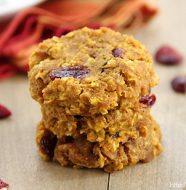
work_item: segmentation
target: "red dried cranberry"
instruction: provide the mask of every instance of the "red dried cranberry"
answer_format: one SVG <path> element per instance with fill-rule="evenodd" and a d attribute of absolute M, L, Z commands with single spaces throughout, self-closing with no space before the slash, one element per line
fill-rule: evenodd
<path fill-rule="evenodd" d="M 4 190 L 8 189 L 9 185 L 4 182 L 0 179 L 0 189 Z"/>
<path fill-rule="evenodd" d="M 124 51 L 120 48 L 116 48 L 112 50 L 112 55 L 115 57 L 122 57 L 124 53 Z"/>
<path fill-rule="evenodd" d="M 118 138 L 119 136 L 119 132 L 117 132 L 111 136 L 113 137 L 111 138 Z"/>
<path fill-rule="evenodd" d="M 11 111 L 4 106 L 0 104 L 0 119 L 6 118 L 10 116 L 11 115 Z"/>
<path fill-rule="evenodd" d="M 165 46 L 167 45 L 160 47 L 156 53 L 155 56 L 155 60 L 159 63 L 165 65 L 176 65 L 180 64 L 183 58 L 181 54 L 175 49 L 169 46 Z"/>
<path fill-rule="evenodd" d="M 178 76 L 173 79 L 171 83 L 172 87 L 174 90 L 175 91 L 181 93 L 186 93 L 186 75 L 184 76 Z"/>
<path fill-rule="evenodd" d="M 53 81 L 56 78 L 71 77 L 80 79 L 81 78 L 82 78 L 89 73 L 89 71 L 86 67 L 80 66 L 71 66 L 73 67 L 68 67 L 56 69 L 52 70 L 49 74 L 49 76 Z"/>
<path fill-rule="evenodd" d="M 44 153 L 51 159 L 53 158 L 54 154 L 54 149 L 56 145 L 57 141 L 56 135 L 55 137 L 54 135 L 50 133 L 46 133 L 41 139 L 40 142 L 41 147 Z"/>
<path fill-rule="evenodd" d="M 149 107 L 151 107 L 153 104 L 154 106 L 154 104 L 156 100 L 156 96 L 153 94 L 151 95 L 144 96 L 140 98 L 139 102 Z"/>

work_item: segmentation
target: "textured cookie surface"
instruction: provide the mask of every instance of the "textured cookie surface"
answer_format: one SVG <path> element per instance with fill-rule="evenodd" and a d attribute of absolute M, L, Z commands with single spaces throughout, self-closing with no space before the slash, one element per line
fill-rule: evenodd
<path fill-rule="evenodd" d="M 95 168 L 102 168 L 108 172 L 112 172 L 123 168 L 128 165 L 132 165 L 141 162 L 149 162 L 154 158 L 161 153 L 162 147 L 160 143 L 161 137 L 161 133 L 158 125 L 151 116 L 144 119 L 140 119 L 136 124 L 134 129 L 124 129 L 112 136 L 108 135 L 100 142 L 91 142 L 87 140 L 86 135 L 82 135 L 80 134 L 74 138 L 70 136 L 64 136 L 63 138 L 55 139 L 52 133 L 47 130 L 42 122 L 38 125 L 37 136 L 37 144 L 39 148 L 41 156 L 46 160 L 54 159 L 64 166 L 82 167 Z M 43 138 L 46 141 L 50 141 L 52 147 L 43 147 Z M 52 145 L 56 142 L 55 146 Z"/>
<path fill-rule="evenodd" d="M 43 105 L 42 108 L 43 122 L 46 128 L 53 132 L 58 138 L 65 136 L 72 136 L 73 138 L 80 134 L 87 134 L 87 139 L 91 142 L 102 142 L 107 135 L 113 135 L 121 132 L 125 129 L 132 130 L 136 128 L 135 124 L 141 119 L 149 116 L 150 112 L 150 108 L 140 103 L 139 100 L 131 99 L 124 99 L 119 107 L 119 108 L 111 110 L 106 114 L 102 115 L 103 114 L 98 114 L 90 116 L 72 115 L 67 115 L 65 112 L 65 108 L 58 105 Z"/>
<path fill-rule="evenodd" d="M 157 84 L 158 80 L 155 74 L 151 57 L 144 47 L 132 37 L 118 33 L 106 28 L 102 28 L 99 30 L 91 30 L 87 28 L 86 28 L 72 32 L 60 38 L 54 37 L 41 43 L 33 53 L 30 59 L 30 68 L 29 77 L 31 86 L 30 86 L 32 97 L 43 104 L 48 104 L 52 105 L 56 104 L 65 107 L 65 113 L 71 115 L 92 115 L 100 113 L 105 115 L 110 110 L 114 109 L 119 106 L 121 102 L 121 98 L 139 98 L 148 94 L 151 88 L 152 87 Z"/>
<path fill-rule="evenodd" d="M 36 142 L 39 148 L 40 154 L 44 160 L 54 160 L 65 166 L 96 168 L 103 168 L 105 171 L 110 172 L 122 169 L 126 166 L 142 162 L 147 162 L 151 160 L 161 153 L 162 149 L 161 142 L 161 134 L 159 126 L 150 114 L 151 107 L 154 103 L 156 99 L 154 95 L 150 95 L 151 88 L 158 83 L 158 78 L 156 75 L 151 57 L 145 48 L 131 36 L 124 35 L 106 28 L 95 30 L 85 28 L 72 32 L 60 38 L 54 37 L 39 44 L 33 53 L 30 58 L 30 69 L 29 73 L 30 89 L 32 97 L 41 104 L 42 119 L 37 128 Z"/>

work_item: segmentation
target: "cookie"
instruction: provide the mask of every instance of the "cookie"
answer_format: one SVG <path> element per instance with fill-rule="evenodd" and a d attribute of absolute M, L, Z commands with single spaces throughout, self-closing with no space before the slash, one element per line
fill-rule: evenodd
<path fill-rule="evenodd" d="M 135 164 L 139 162 L 147 162 L 151 160 L 161 153 L 162 149 L 161 140 L 161 134 L 159 126 L 150 114 L 151 108 L 156 99 L 155 95 L 150 94 L 151 90 L 158 82 L 158 78 L 155 72 L 152 59 L 146 48 L 133 38 L 133 37 L 116 32 L 107 28 L 103 28 L 96 30 L 84 28 L 60 37 L 54 37 L 39 44 L 30 57 L 30 69 L 29 73 L 30 91 L 33 98 L 41 104 L 42 119 L 38 126 L 36 137 L 36 142 L 39 148 L 39 152 L 44 160 L 54 160 L 58 162 L 63 166 L 70 166 L 78 168 L 84 167 L 91 168 L 101 168 L 108 172 L 112 172 L 122 169 L 126 166 Z"/>
<path fill-rule="evenodd" d="M 106 134 L 113 135 L 120 132 L 124 128 L 136 128 L 136 123 L 139 119 L 144 118 L 149 116 L 150 112 L 150 107 L 147 107 L 138 101 L 140 100 L 130 99 L 130 101 L 122 100 L 120 105 L 117 109 L 111 110 L 106 114 L 99 114 L 90 116 L 72 115 L 66 115 L 65 108 L 58 105 L 42 105 L 42 112 L 44 125 L 48 129 L 59 138 L 61 138 L 66 135 L 66 136 L 70 136 L 75 137 L 79 134 L 78 133 L 87 135 L 87 139 L 92 142 L 101 141 L 104 139 Z"/>
<path fill-rule="evenodd" d="M 127 128 L 122 130 L 118 133 L 111 135 L 107 134 L 102 142 L 90 142 L 85 134 L 80 134 L 74 138 L 71 136 L 63 136 L 63 138 L 56 138 L 53 133 L 46 129 L 42 121 L 38 126 L 37 135 L 37 144 L 39 148 L 40 153 L 45 160 L 51 160 L 53 159 L 57 161 L 63 166 L 72 166 L 78 168 L 84 167 L 91 168 L 103 168 L 106 172 L 111 172 L 123 169 L 126 165 L 133 165 L 139 162 L 149 162 L 154 158 L 161 153 L 162 149 L 160 142 L 161 138 L 161 134 L 160 129 L 158 125 L 151 116 L 144 119 L 139 120 L 136 124 L 136 128 L 130 129 Z"/>
<path fill-rule="evenodd" d="M 124 35 L 106 28 L 102 28 L 99 30 L 92 30 L 84 27 L 83 29 L 72 32 L 60 38 L 54 37 L 41 43 L 33 53 L 30 59 L 30 73 L 29 71 L 30 87 L 31 93 L 33 98 L 43 104 L 47 104 L 52 105 L 56 104 L 65 107 L 66 114 L 71 115 L 82 115 L 84 116 L 98 114 L 107 114 L 109 110 L 116 109 L 120 104 L 122 98 L 139 98 L 148 94 L 152 87 L 157 84 L 158 78 L 154 71 L 153 61 L 151 57 L 145 48 L 131 36 Z"/>

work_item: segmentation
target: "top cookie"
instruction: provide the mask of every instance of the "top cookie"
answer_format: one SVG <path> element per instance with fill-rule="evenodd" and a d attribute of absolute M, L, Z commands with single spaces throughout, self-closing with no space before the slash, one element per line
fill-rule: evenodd
<path fill-rule="evenodd" d="M 107 114 L 109 110 L 120 109 L 120 103 L 121 99 L 137 99 L 148 94 L 153 86 L 157 84 L 158 78 L 155 73 L 152 59 L 145 47 L 138 42 L 133 37 L 116 32 L 107 28 L 103 28 L 96 30 L 85 28 L 72 32 L 60 38 L 54 37 L 39 44 L 31 56 L 29 65 L 30 67 L 29 76 L 31 93 L 33 98 L 42 104 L 47 104 L 56 105 L 64 107 L 66 114 L 87 116 L 97 114 Z"/>

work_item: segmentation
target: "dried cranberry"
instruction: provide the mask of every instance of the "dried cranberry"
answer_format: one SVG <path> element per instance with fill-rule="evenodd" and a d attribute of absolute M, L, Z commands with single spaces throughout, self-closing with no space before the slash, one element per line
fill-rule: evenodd
<path fill-rule="evenodd" d="M 151 107 L 153 104 L 154 106 L 154 104 L 156 100 L 156 96 L 153 94 L 151 95 L 144 96 L 140 98 L 139 102 L 149 107 Z"/>
<path fill-rule="evenodd" d="M 41 139 L 40 142 L 41 147 L 44 153 L 51 159 L 53 158 L 54 154 L 54 149 L 56 145 L 57 141 L 56 135 L 55 137 L 54 135 L 50 133 L 46 133 Z"/>
<path fill-rule="evenodd" d="M 9 185 L 4 182 L 0 179 L 0 189 L 5 190 L 7 190 L 9 186 Z"/>
<path fill-rule="evenodd" d="M 124 51 L 120 48 L 116 48 L 112 50 L 112 55 L 115 57 L 122 57 L 124 53 Z"/>
<path fill-rule="evenodd" d="M 89 73 L 89 71 L 86 67 L 80 66 L 73 66 L 71 67 L 66 67 L 52 70 L 49 74 L 49 76 L 53 81 L 56 78 L 70 77 L 77 78 L 79 79 L 83 77 Z"/>
<path fill-rule="evenodd" d="M 10 116 L 11 115 L 11 111 L 7 108 L 4 106 L 0 104 L 0 119 L 6 118 Z"/>
<path fill-rule="evenodd" d="M 174 90 L 175 91 L 181 93 L 186 93 L 186 75 L 184 76 L 178 76 L 173 79 L 171 83 L 172 87 Z"/>
<path fill-rule="evenodd" d="M 183 58 L 181 54 L 175 49 L 169 46 L 161 46 L 163 47 L 159 48 L 155 55 L 155 60 L 159 63 L 165 65 L 176 65 L 180 64 Z"/>
<path fill-rule="evenodd" d="M 113 137 L 111 138 L 118 138 L 119 136 L 119 132 L 117 132 L 111 136 Z"/>

